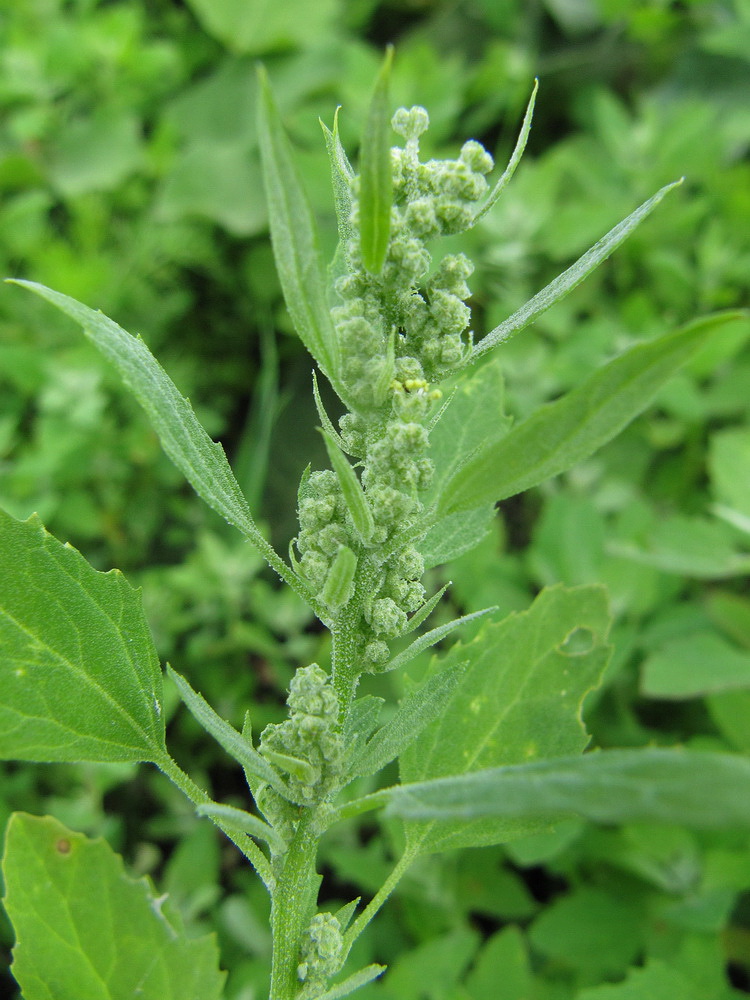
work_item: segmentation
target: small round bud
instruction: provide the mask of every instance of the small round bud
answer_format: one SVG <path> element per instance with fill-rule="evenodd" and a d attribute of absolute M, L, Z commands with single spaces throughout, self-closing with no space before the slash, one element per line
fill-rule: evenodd
<path fill-rule="evenodd" d="M 416 139 L 429 128 L 429 116 L 426 110 L 420 106 L 414 106 L 409 109 L 399 107 L 392 117 L 391 124 L 393 130 L 407 140 Z"/>

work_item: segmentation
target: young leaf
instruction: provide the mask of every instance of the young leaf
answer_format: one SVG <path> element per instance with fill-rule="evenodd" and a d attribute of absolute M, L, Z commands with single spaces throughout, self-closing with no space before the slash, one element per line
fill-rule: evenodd
<path fill-rule="evenodd" d="M 282 126 L 265 70 L 261 67 L 259 71 L 259 98 L 258 115 L 260 146 L 274 254 L 286 304 L 298 334 L 310 353 L 338 391 L 340 387 L 337 380 L 338 356 L 336 339 L 327 304 L 313 217 L 304 191 L 291 146 Z"/>
<path fill-rule="evenodd" d="M 367 695 L 354 701 L 351 706 L 344 727 L 344 742 L 347 749 L 348 770 L 351 777 L 355 776 L 355 764 L 367 740 L 377 727 L 379 715 L 385 700 L 371 695 Z"/>
<path fill-rule="evenodd" d="M 487 625 L 473 641 L 465 645 L 459 643 L 432 668 L 438 671 L 466 661 L 466 672 L 450 697 L 445 699 L 441 715 L 400 758 L 403 782 L 418 782 L 546 757 L 582 752 L 588 740 L 580 715 L 584 696 L 597 684 L 611 652 L 605 641 L 609 623 L 606 592 L 602 587 L 588 586 L 569 589 L 559 586 L 541 592 L 528 612 L 511 615 L 500 623 Z M 457 847 L 489 845 L 539 827 L 528 821 L 477 819 L 469 822 L 409 823 L 407 829 L 408 851 L 413 854 Z"/>
<path fill-rule="evenodd" d="M 23 523 L 0 510 L 0 547 L 5 557 L 0 581 L 0 758 L 47 762 L 98 761 L 158 761 L 166 755 L 162 714 L 162 679 L 158 659 L 143 610 L 140 595 L 117 569 L 105 574 L 92 568 L 78 551 L 49 535 L 36 515 Z"/>
<path fill-rule="evenodd" d="M 358 563 L 357 555 L 348 546 L 342 545 L 337 552 L 330 569 L 322 592 L 320 596 L 324 605 L 334 614 L 346 605 L 354 592 L 356 571 Z"/>
<path fill-rule="evenodd" d="M 627 236 L 650 214 L 668 192 L 681 184 L 682 179 L 664 187 L 611 230 L 570 267 L 534 296 L 512 315 L 489 333 L 475 346 L 464 366 L 472 363 L 502 342 L 508 339 L 534 321 L 547 309 L 560 300 L 579 284 L 624 241 Z"/>
<path fill-rule="evenodd" d="M 570 468 L 593 453 L 617 434 L 650 403 L 659 389 L 703 344 L 710 333 L 741 315 L 736 312 L 725 312 L 704 318 L 653 341 L 634 347 L 592 374 L 579 386 L 560 399 L 542 408 L 507 434 L 478 449 L 444 484 L 437 509 L 444 514 L 471 509 L 518 494 Z"/>
<path fill-rule="evenodd" d="M 371 964 L 355 973 L 342 982 L 331 987 L 324 993 L 317 996 L 315 1000 L 340 1000 L 361 987 L 373 981 L 385 971 L 386 966 Z"/>
<path fill-rule="evenodd" d="M 333 131 L 329 129 L 321 120 L 320 124 L 323 130 L 331 167 L 332 183 L 339 238 L 342 243 L 348 240 L 351 236 L 353 231 L 350 217 L 352 206 L 352 182 L 355 175 L 339 137 L 338 122 L 339 107 L 335 111 Z"/>
<path fill-rule="evenodd" d="M 187 680 L 168 666 L 168 674 L 174 682 L 184 703 L 196 720 L 224 749 L 237 762 L 250 774 L 273 787 L 283 795 L 287 794 L 286 790 L 278 774 L 265 759 L 252 746 L 248 741 L 214 711 L 201 695 L 192 689 Z"/>
<path fill-rule="evenodd" d="M 333 439 L 327 433 L 322 432 L 330 460 L 341 487 L 345 502 L 355 528 L 362 542 L 366 545 L 371 540 L 375 527 L 372 511 L 364 493 L 356 473 Z"/>
<path fill-rule="evenodd" d="M 750 828 L 750 759 L 728 754 L 658 748 L 644 748 L 633 750 L 611 750 L 491 769 L 395 788 L 387 812 L 413 820 L 458 824 L 494 817 L 498 820 L 541 818 L 556 819 L 564 815 L 580 815 L 599 823 L 665 823 L 702 828 Z"/>
<path fill-rule="evenodd" d="M 398 654 L 382 668 L 384 673 L 404 666 L 423 651 L 435 645 L 457 628 L 463 624 L 497 610 L 496 605 L 452 620 L 425 633 L 412 642 L 408 647 Z"/>
<path fill-rule="evenodd" d="M 538 86 L 538 80 L 536 80 L 527 107 L 519 136 L 509 162 L 504 172 L 489 195 L 487 200 L 474 216 L 473 223 L 475 223 L 490 211 L 511 179 L 521 159 L 526 146 L 531 125 Z"/>
<path fill-rule="evenodd" d="M 393 196 L 390 149 L 390 115 L 388 91 L 394 49 L 389 45 L 384 61 L 377 78 L 367 117 L 361 143 L 360 162 L 359 207 L 360 244 L 363 263 L 366 269 L 375 275 L 381 272 L 386 255 L 390 234 L 390 219 Z"/>
<path fill-rule="evenodd" d="M 422 731 L 442 710 L 444 705 L 459 683 L 465 668 L 465 663 L 457 663 L 431 677 L 404 699 L 391 719 L 369 741 L 354 766 L 354 772 L 361 776 L 375 774 L 400 755 L 418 736 Z"/>
<path fill-rule="evenodd" d="M 277 573 L 309 604 L 313 603 L 307 589 L 294 575 L 256 527 L 245 498 L 220 445 L 213 442 L 196 417 L 188 400 L 182 395 L 141 339 L 132 336 L 106 316 L 65 295 L 34 282 L 13 279 L 12 283 L 31 290 L 59 308 L 82 326 L 85 333 L 106 358 L 114 364 L 123 380 L 144 409 L 166 453 L 185 476 L 202 499 L 247 537 Z"/>
<path fill-rule="evenodd" d="M 199 804 L 196 808 L 197 814 L 214 820 L 220 820 L 222 824 L 233 829 L 264 840 L 277 851 L 283 852 L 286 846 L 274 829 L 258 817 L 243 810 L 227 805 L 212 802 Z"/>
<path fill-rule="evenodd" d="M 155 897 L 147 879 L 133 879 L 126 874 L 122 861 L 103 839 L 91 840 L 70 830 L 51 817 L 39 818 L 16 812 L 8 825 L 3 869 L 6 887 L 5 906 L 17 934 L 12 970 L 26 1000 L 43 1000 L 88 997 L 101 999 L 135 997 L 141 1000 L 221 1000 L 225 976 L 218 967 L 219 953 L 213 936 L 188 938 L 166 897 Z"/>

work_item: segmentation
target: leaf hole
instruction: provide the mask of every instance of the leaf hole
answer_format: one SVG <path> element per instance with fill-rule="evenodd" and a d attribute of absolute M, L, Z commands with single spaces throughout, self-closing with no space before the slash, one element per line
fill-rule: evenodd
<path fill-rule="evenodd" d="M 71 845 L 70 841 L 66 838 L 61 838 L 55 843 L 55 848 L 59 854 L 66 855 L 70 853 L 71 849 Z"/>
<path fill-rule="evenodd" d="M 595 645 L 595 635 L 591 629 L 584 627 L 577 627 L 571 631 L 558 648 L 561 653 L 568 656 L 580 656 L 585 655 L 591 652 Z"/>

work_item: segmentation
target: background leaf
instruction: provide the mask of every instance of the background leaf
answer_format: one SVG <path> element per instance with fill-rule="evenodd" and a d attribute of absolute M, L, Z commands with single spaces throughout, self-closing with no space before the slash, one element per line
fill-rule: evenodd
<path fill-rule="evenodd" d="M 377 78 L 362 137 L 360 155 L 360 175 L 359 206 L 360 242 L 363 264 L 372 274 L 379 274 L 384 262 L 390 236 L 391 208 L 393 199 L 390 142 L 391 131 L 390 126 L 391 113 L 388 88 L 393 52 L 392 47 L 387 49 L 384 63 Z"/>
<path fill-rule="evenodd" d="M 12 818 L 7 831 L 3 870 L 6 886 L 5 907 L 13 923 L 17 939 L 12 970 L 27 1000 L 132 1000 L 220 1000 L 225 976 L 218 968 L 218 950 L 213 937 L 188 939 L 165 897 L 155 897 L 146 879 L 132 880 L 124 871 L 123 862 L 103 839 L 90 840 L 50 817 L 40 818 L 17 812 Z"/>
<path fill-rule="evenodd" d="M 92 568 L 78 552 L 49 535 L 35 516 L 21 523 L 0 510 L 0 548 L 7 557 L 0 584 L 0 758 L 41 761 L 159 761 L 165 753 L 162 711 L 162 680 L 158 662 L 139 594 L 117 570 L 104 574 Z"/>
<path fill-rule="evenodd" d="M 609 624 L 606 594 L 602 587 L 571 588 L 555 587 L 542 592 L 529 610 L 488 626 L 468 645 L 457 643 L 446 656 L 432 665 L 435 672 L 466 661 L 467 668 L 455 692 L 445 703 L 443 714 L 401 758 L 401 777 L 405 783 L 425 781 L 447 775 L 465 774 L 490 767 L 583 751 L 588 739 L 581 720 L 581 704 L 586 693 L 596 686 L 610 654 L 605 641 Z M 495 843 L 535 828 L 535 824 L 480 819 L 475 821 L 418 824 L 410 823 L 407 828 L 408 850 L 416 853 Z"/>

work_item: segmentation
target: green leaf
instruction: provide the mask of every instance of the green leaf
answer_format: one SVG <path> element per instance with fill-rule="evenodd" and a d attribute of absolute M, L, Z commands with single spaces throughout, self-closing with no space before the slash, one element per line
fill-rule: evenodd
<path fill-rule="evenodd" d="M 187 4 L 192 10 L 203 28 L 225 46 L 231 53 L 258 55 L 279 50 L 292 50 L 300 47 L 315 48 L 319 41 L 323 40 L 334 25 L 339 13 L 335 0 L 317 0 L 312 6 L 304 0 L 286 0 L 282 3 L 270 3 L 266 0 L 188 0 Z"/>
<path fill-rule="evenodd" d="M 242 765 L 246 772 L 277 789 L 282 794 L 286 794 L 286 790 L 279 776 L 270 765 L 253 747 L 251 743 L 225 720 L 220 717 L 198 692 L 194 691 L 186 679 L 168 666 L 168 674 L 177 686 L 181 698 L 198 723 L 217 741 L 232 758 Z"/>
<path fill-rule="evenodd" d="M 339 393 L 341 388 L 337 380 L 338 354 L 335 333 L 328 308 L 313 217 L 304 191 L 291 146 L 282 126 L 265 70 L 259 68 L 260 81 L 258 114 L 260 145 L 274 254 L 286 304 L 300 339 Z"/>
<path fill-rule="evenodd" d="M 425 650 L 435 645 L 461 625 L 498 610 L 496 606 L 492 606 L 447 622 L 421 635 L 407 647 L 381 668 L 381 672 L 389 672 L 404 666 Z"/>
<path fill-rule="evenodd" d="M 165 897 L 156 897 L 146 879 L 133 879 L 126 874 L 121 860 L 103 839 L 91 840 L 70 830 L 51 817 L 39 818 L 16 812 L 8 825 L 3 866 L 6 888 L 5 905 L 17 937 L 12 970 L 26 1000 L 192 1000 L 221 1000 L 225 975 L 218 967 L 218 950 L 213 936 L 188 939 Z"/>
<path fill-rule="evenodd" d="M 372 964 L 363 968 L 340 983 L 333 986 L 315 1000 L 338 1000 L 349 995 L 357 989 L 371 982 L 382 974 L 387 966 Z"/>
<path fill-rule="evenodd" d="M 521 159 L 526 146 L 531 125 L 536 97 L 538 89 L 538 80 L 535 80 L 533 89 L 527 107 L 519 136 L 509 162 L 504 172 L 498 180 L 483 206 L 474 214 L 473 223 L 475 223 L 490 211 L 511 179 Z"/>
<path fill-rule="evenodd" d="M 436 469 L 428 495 L 428 504 L 438 499 L 446 484 L 478 448 L 500 441 L 510 430 L 512 419 L 504 412 L 505 389 L 500 356 L 494 356 L 478 370 L 460 377 L 444 410 L 430 432 L 430 455 Z M 477 545 L 489 531 L 494 513 L 494 501 L 477 509 L 452 513 L 440 518 L 428 531 L 419 546 L 427 568 L 447 562 Z"/>
<path fill-rule="evenodd" d="M 106 316 L 65 295 L 33 282 L 13 278 L 11 283 L 29 289 L 59 308 L 82 326 L 86 335 L 113 365 L 146 412 L 166 453 L 185 476 L 201 498 L 249 539 L 272 567 L 309 605 L 313 603 L 307 590 L 280 558 L 255 525 L 249 507 L 221 446 L 213 442 L 196 417 L 189 402 L 180 392 L 141 339 L 132 336 Z"/>
<path fill-rule="evenodd" d="M 466 364 L 470 364 L 533 322 L 545 311 L 576 287 L 625 240 L 628 235 L 650 214 L 668 192 L 681 184 L 681 180 L 664 187 L 606 234 L 574 264 L 556 278 L 507 319 L 483 338 L 474 348 Z"/>
<path fill-rule="evenodd" d="M 433 665 L 436 672 L 466 661 L 468 667 L 451 697 L 445 699 L 442 715 L 401 758 L 401 774 L 403 782 L 418 782 L 450 775 L 461 775 L 504 764 L 514 764 L 545 757 L 582 752 L 588 740 L 580 715 L 584 696 L 598 683 L 611 651 L 605 642 L 609 621 L 606 592 L 602 587 L 590 586 L 569 589 L 559 586 L 541 592 L 528 612 L 511 615 L 499 623 L 487 625 L 473 641 L 465 645 L 458 642 L 448 654 Z M 411 823 L 407 826 L 408 851 L 415 853 L 502 842 L 520 833 L 538 829 L 541 824 L 524 820 L 475 819 L 469 822 Z M 405 793 L 395 795 L 391 812 L 400 809 Z"/>
<path fill-rule="evenodd" d="M 0 547 L 5 558 L 0 576 L 0 758 L 52 762 L 93 761 L 160 761 L 165 755 L 161 669 L 142 607 L 141 596 L 117 570 L 102 574 L 89 565 L 80 553 L 49 535 L 36 515 L 23 523 L 0 510 Z"/>
<path fill-rule="evenodd" d="M 441 713 L 445 702 L 453 692 L 460 681 L 465 665 L 459 662 L 431 677 L 402 701 L 392 718 L 369 740 L 362 754 L 355 762 L 353 772 L 361 776 L 375 774 L 400 755 L 415 740 L 425 727 Z"/>
<path fill-rule="evenodd" d="M 332 563 L 320 598 L 323 604 L 334 614 L 347 604 L 353 594 L 355 585 L 355 577 L 358 561 L 356 554 L 347 546 L 341 545 Z"/>
<path fill-rule="evenodd" d="M 667 966 L 659 960 L 652 959 L 642 968 L 633 968 L 624 981 L 616 984 L 611 983 L 586 989 L 579 993 L 577 1000 L 698 1000 L 698 996 L 689 980 L 678 970 Z"/>
<path fill-rule="evenodd" d="M 277 851 L 284 853 L 286 846 L 273 828 L 260 818 L 243 810 L 228 805 L 213 802 L 209 803 L 202 803 L 196 806 L 197 814 L 220 822 L 230 828 L 264 840 Z"/>
<path fill-rule="evenodd" d="M 361 141 L 359 191 L 359 210 L 360 244 L 363 264 L 372 274 L 379 274 L 383 266 L 390 236 L 390 221 L 393 196 L 390 145 L 390 115 L 388 91 L 393 54 L 393 47 L 389 46 L 376 81 Z"/>
<path fill-rule="evenodd" d="M 450 478 L 443 488 L 438 510 L 443 513 L 471 509 L 518 494 L 570 468 L 593 453 L 617 434 L 648 405 L 668 378 L 703 345 L 708 334 L 737 317 L 737 312 L 725 312 L 704 318 L 648 343 L 637 345 L 591 375 L 578 387 L 560 399 L 543 407 L 503 437 L 477 450 Z"/>
<path fill-rule="evenodd" d="M 494 817 L 499 820 L 581 815 L 598 823 L 667 823 L 702 828 L 750 827 L 750 759 L 719 753 L 653 748 L 633 750 L 609 750 L 584 755 L 502 767 L 394 788 L 387 813 L 414 820 L 459 824 Z"/>
<path fill-rule="evenodd" d="M 750 653 L 742 652 L 715 632 L 699 631 L 667 642 L 657 651 L 648 657 L 642 667 L 641 691 L 646 697 L 675 700 L 700 697 L 709 694 L 725 691 L 750 688 Z"/>
<path fill-rule="evenodd" d="M 355 528 L 360 539 L 364 544 L 368 544 L 372 538 L 375 527 L 372 511 L 356 473 L 331 436 L 323 430 L 323 435 L 328 455 L 342 490 L 343 497 Z"/>
<path fill-rule="evenodd" d="M 331 167 L 332 183 L 337 220 L 339 239 L 342 243 L 348 240 L 354 231 L 350 220 L 352 205 L 352 184 L 355 174 L 340 140 L 338 125 L 338 119 L 339 107 L 335 111 L 333 131 L 329 129 L 321 120 L 320 124 L 323 130 Z"/>

